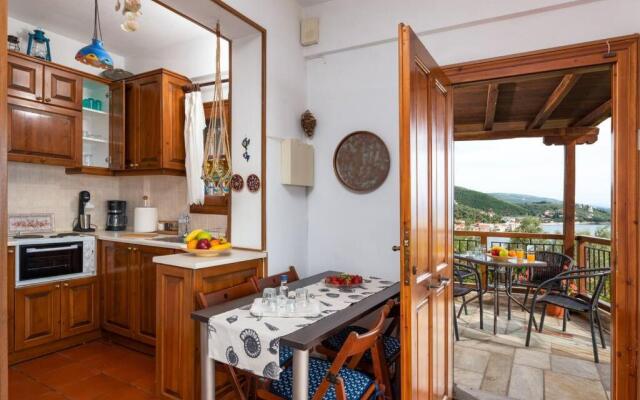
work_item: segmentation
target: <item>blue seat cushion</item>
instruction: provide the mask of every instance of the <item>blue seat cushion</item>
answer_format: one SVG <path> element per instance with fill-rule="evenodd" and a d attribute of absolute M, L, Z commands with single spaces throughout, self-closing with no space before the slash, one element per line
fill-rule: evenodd
<path fill-rule="evenodd" d="M 364 394 L 375 382 L 369 375 L 353 370 L 346 368 L 342 368 L 338 374 L 344 380 L 344 385 L 348 400 L 360 400 Z M 314 358 L 309 358 L 309 375 L 308 398 L 311 399 L 322 382 L 331 366 L 330 362 Z M 270 392 L 285 399 L 292 399 L 293 394 L 293 375 L 292 368 L 288 367 L 281 372 L 279 381 L 272 381 L 270 387 Z M 333 400 L 337 399 L 335 386 L 331 384 L 324 396 L 324 400 Z"/>
<path fill-rule="evenodd" d="M 279 357 L 280 365 L 281 367 L 287 363 L 292 359 L 293 355 L 293 351 L 290 347 L 286 346 L 281 346 L 279 350 Z"/>
<path fill-rule="evenodd" d="M 327 348 L 336 352 L 340 350 L 344 344 L 348 336 L 351 332 L 355 332 L 359 334 L 363 334 L 369 332 L 366 328 L 355 326 L 348 326 L 340 332 L 322 342 L 322 345 Z M 395 337 L 383 335 L 384 356 L 386 361 L 391 361 L 399 354 L 400 348 L 400 341 Z M 372 356 L 369 350 L 364 353 L 363 359 L 368 362 L 372 362 Z"/>

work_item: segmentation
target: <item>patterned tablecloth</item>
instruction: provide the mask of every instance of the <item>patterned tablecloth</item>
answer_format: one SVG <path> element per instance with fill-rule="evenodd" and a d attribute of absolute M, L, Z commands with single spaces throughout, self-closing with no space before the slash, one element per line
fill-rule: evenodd
<path fill-rule="evenodd" d="M 297 318 L 253 317 L 250 312 L 251 304 L 212 317 L 209 322 L 210 357 L 216 360 L 270 379 L 278 379 L 281 371 L 279 342 L 280 338 L 318 321 L 323 318 L 347 307 L 394 284 L 394 282 L 375 277 L 366 277 L 362 285 L 352 289 L 337 289 L 328 287 L 322 282 L 306 286 L 309 296 L 319 301 L 322 315 L 318 317 Z"/>

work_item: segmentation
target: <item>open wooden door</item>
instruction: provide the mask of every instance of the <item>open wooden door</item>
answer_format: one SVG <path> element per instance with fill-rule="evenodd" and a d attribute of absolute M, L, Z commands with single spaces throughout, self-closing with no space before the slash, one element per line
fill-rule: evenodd
<path fill-rule="evenodd" d="M 401 270 L 401 327 L 402 399 L 452 399 L 452 331 L 452 248 L 453 226 L 452 145 L 453 141 L 452 96 L 448 80 L 410 27 L 401 24 L 399 28 L 400 118 L 401 237 L 402 243 Z"/>

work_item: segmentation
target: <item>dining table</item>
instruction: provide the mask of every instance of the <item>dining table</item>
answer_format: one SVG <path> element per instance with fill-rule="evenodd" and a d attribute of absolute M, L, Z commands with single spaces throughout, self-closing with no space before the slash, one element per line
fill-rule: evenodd
<path fill-rule="evenodd" d="M 250 310 L 254 300 L 261 297 L 261 293 L 255 294 L 197 311 L 191 314 L 192 319 L 200 323 L 200 346 L 201 400 L 215 400 L 215 362 L 222 362 L 251 372 L 256 375 L 271 379 L 278 379 L 280 370 L 277 362 L 279 358 L 278 350 L 286 346 L 293 350 L 293 400 L 308 399 L 309 383 L 309 360 L 311 350 L 318 344 L 336 334 L 349 325 L 363 318 L 382 306 L 390 299 L 398 297 L 400 292 L 399 283 L 381 278 L 365 276 L 362 284 L 352 288 L 336 288 L 324 284 L 325 277 L 342 274 L 336 271 L 326 271 L 288 284 L 289 291 L 304 288 L 308 291 L 309 297 L 320 302 L 321 314 L 314 318 L 288 318 L 255 316 Z"/>
<path fill-rule="evenodd" d="M 500 275 L 504 276 L 504 291 L 508 299 L 507 319 L 511 320 L 511 300 L 519 305 L 527 312 L 531 312 L 526 306 L 513 296 L 511 290 L 512 284 L 511 280 L 514 268 L 526 268 L 547 267 L 546 262 L 536 260 L 530 261 L 525 258 L 520 259 L 516 257 L 510 258 L 506 260 L 496 258 L 488 254 L 471 252 L 464 253 L 454 253 L 454 260 L 465 262 L 474 265 L 480 265 L 484 266 L 489 270 L 493 271 L 493 304 L 494 308 L 493 319 L 493 334 L 497 335 L 497 319 L 499 315 L 499 305 Z M 481 290 L 488 290 L 487 286 Z"/>

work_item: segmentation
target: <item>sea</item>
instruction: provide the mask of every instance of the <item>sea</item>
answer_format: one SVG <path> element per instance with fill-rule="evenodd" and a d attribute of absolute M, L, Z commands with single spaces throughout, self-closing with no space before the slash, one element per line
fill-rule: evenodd
<path fill-rule="evenodd" d="M 575 228 L 576 234 L 588 232 L 588 234 L 593 236 L 597 230 L 603 227 L 608 227 L 610 230 L 611 224 L 609 223 L 594 224 L 586 223 L 576 223 Z M 563 229 L 563 223 L 542 223 L 541 226 L 544 232 L 553 234 L 556 233 L 562 233 Z"/>

